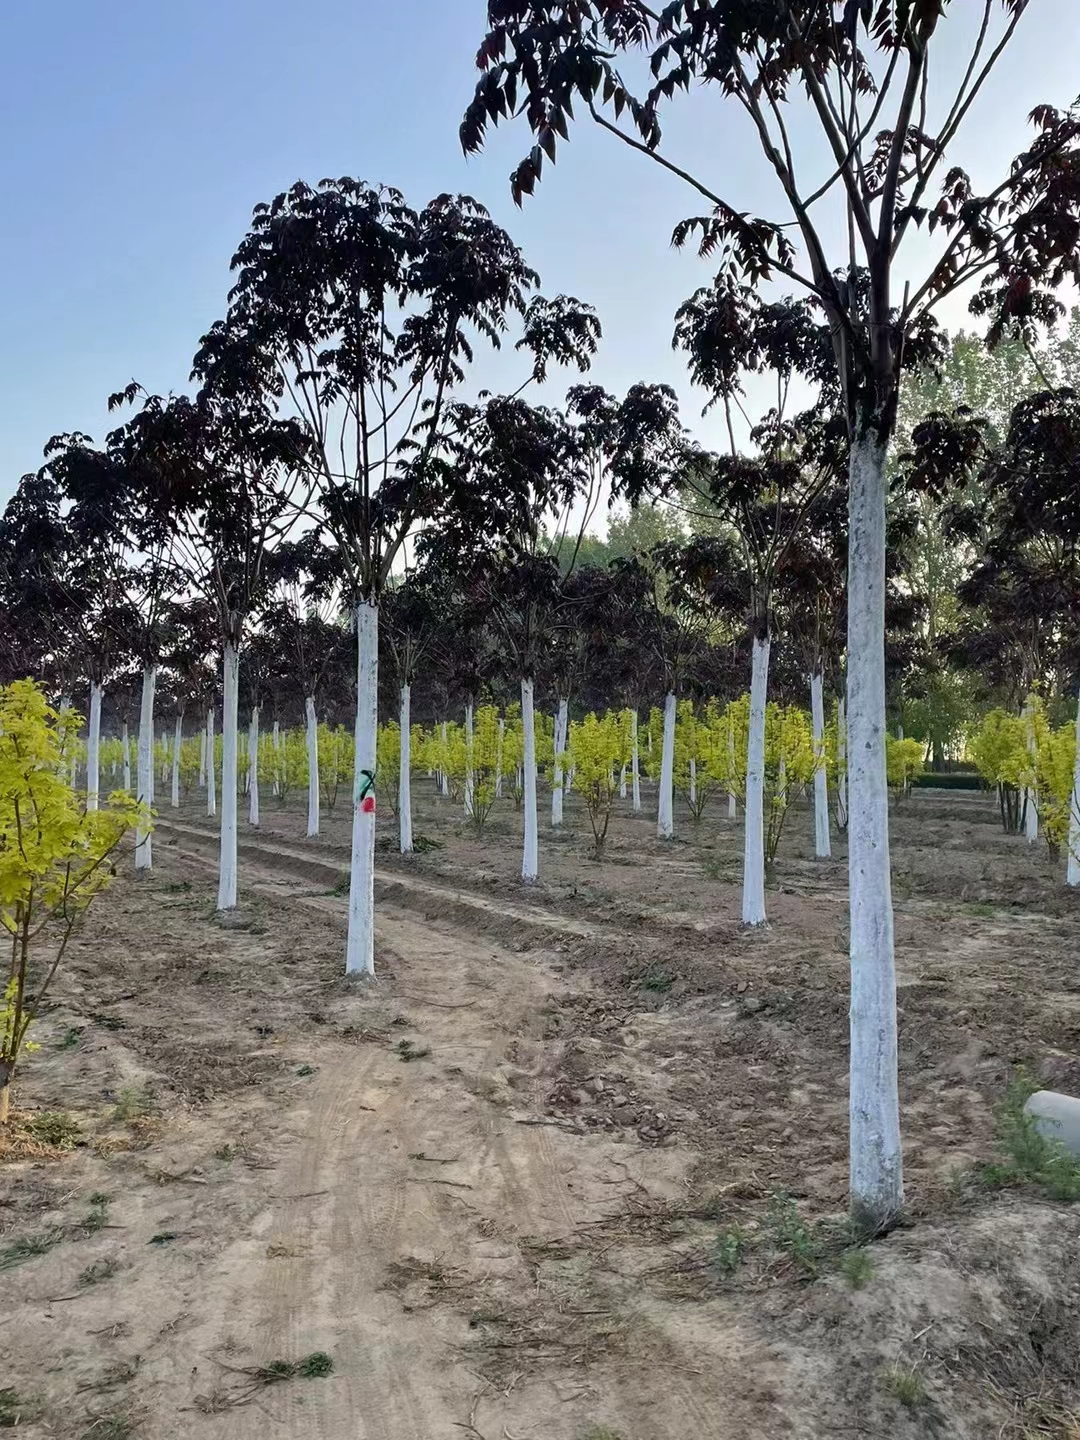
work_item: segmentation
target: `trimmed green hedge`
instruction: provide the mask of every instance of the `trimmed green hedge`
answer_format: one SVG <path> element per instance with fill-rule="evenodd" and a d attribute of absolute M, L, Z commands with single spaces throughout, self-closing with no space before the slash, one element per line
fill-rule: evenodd
<path fill-rule="evenodd" d="M 913 783 L 920 788 L 976 791 L 985 788 L 981 776 L 973 772 L 933 772 L 927 771 L 915 777 Z"/>

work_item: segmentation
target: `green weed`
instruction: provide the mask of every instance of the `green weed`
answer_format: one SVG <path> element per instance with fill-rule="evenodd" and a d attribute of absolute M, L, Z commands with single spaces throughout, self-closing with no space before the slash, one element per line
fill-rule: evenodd
<path fill-rule="evenodd" d="M 1037 1187 L 1050 1199 L 1070 1202 L 1080 1200 L 1080 1160 L 1068 1152 L 1061 1142 L 1041 1133 L 1033 1116 L 1024 1111 L 1025 1103 L 1038 1087 L 1021 1070 L 1011 1080 L 1004 1100 L 997 1110 L 997 1140 L 1005 1156 L 1003 1161 L 984 1166 L 980 1173 L 985 1184 L 995 1187 L 1026 1184 Z"/>
<path fill-rule="evenodd" d="M 925 1382 L 917 1370 L 911 1366 L 897 1362 L 887 1367 L 883 1374 L 882 1382 L 886 1391 L 892 1395 L 905 1407 L 912 1408 L 918 1405 L 926 1396 Z"/>
<path fill-rule="evenodd" d="M 431 1054 L 430 1047 L 419 1047 L 407 1039 L 403 1039 L 395 1046 L 399 1059 L 406 1063 L 424 1058 Z"/>
<path fill-rule="evenodd" d="M 255 1379 L 266 1385 L 295 1378 L 321 1378 L 331 1373 L 334 1366 L 333 1358 L 324 1352 L 313 1352 L 297 1361 L 277 1360 L 270 1362 L 267 1366 L 257 1367 L 248 1372 Z"/>
<path fill-rule="evenodd" d="M 150 1114 L 154 1107 L 153 1097 L 146 1086 L 133 1085 L 121 1088 L 113 1113 L 113 1120 L 125 1122 Z"/>
<path fill-rule="evenodd" d="M 80 1125 L 69 1113 L 60 1111 L 45 1111 L 25 1118 L 24 1128 L 36 1139 L 57 1149 L 67 1151 L 74 1149 L 82 1134 Z"/>
<path fill-rule="evenodd" d="M 158 1232 L 149 1239 L 148 1243 L 157 1246 L 164 1246 L 177 1238 L 176 1232 Z"/>
<path fill-rule="evenodd" d="M 723 1275 L 730 1275 L 737 1269 L 747 1248 L 747 1238 L 740 1226 L 732 1225 L 721 1231 L 717 1238 L 713 1253 L 712 1262 L 714 1269 Z"/>
<path fill-rule="evenodd" d="M 214 1158 L 223 1162 L 231 1162 L 235 1157 L 237 1152 L 233 1145 L 226 1143 L 214 1152 Z"/>
<path fill-rule="evenodd" d="M 101 1416 L 93 1419 L 90 1425 L 80 1436 L 80 1440 L 130 1440 L 136 1433 L 135 1423 L 131 1416 L 120 1411 L 111 1415 Z"/>
<path fill-rule="evenodd" d="M 14 1428 L 25 1422 L 32 1421 L 37 1417 L 39 1407 L 37 1402 L 22 1395 L 12 1387 L 2 1387 L 0 1391 L 0 1428 Z"/>
<path fill-rule="evenodd" d="M 64 1049 L 72 1048 L 78 1046 L 81 1040 L 82 1031 L 82 1027 L 72 1026 L 66 1029 L 59 1043 L 59 1048 Z"/>
<path fill-rule="evenodd" d="M 110 1202 L 110 1197 L 103 1192 L 94 1192 L 87 1198 L 91 1209 L 82 1223 L 82 1228 L 86 1231 L 92 1233 L 104 1227 L 108 1222 L 108 1209 Z"/>
<path fill-rule="evenodd" d="M 638 983 L 640 990 L 656 993 L 665 993 L 670 990 L 676 979 L 676 975 L 665 967 L 654 962 L 648 966 L 639 978 Z"/>
<path fill-rule="evenodd" d="M 88 1287 L 107 1280 L 111 1278 L 122 1268 L 120 1262 L 113 1258 L 103 1258 L 86 1267 L 79 1275 L 78 1282 L 82 1287 Z"/>
<path fill-rule="evenodd" d="M 844 1252 L 840 1262 L 840 1272 L 852 1289 L 861 1289 L 869 1282 L 874 1272 L 873 1262 L 866 1249 L 859 1247 L 854 1247 Z"/>
<path fill-rule="evenodd" d="M 0 1249 L 0 1270 L 12 1268 L 28 1260 L 44 1254 L 64 1239 L 64 1230 L 55 1227 L 48 1231 L 16 1241 Z"/>

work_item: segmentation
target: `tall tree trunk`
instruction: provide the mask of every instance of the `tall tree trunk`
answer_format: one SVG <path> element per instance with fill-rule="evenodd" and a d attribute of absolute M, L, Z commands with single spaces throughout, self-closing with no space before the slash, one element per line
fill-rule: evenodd
<path fill-rule="evenodd" d="M 207 752 L 206 785 L 207 814 L 210 818 L 217 815 L 216 784 L 216 762 L 214 733 L 215 729 L 215 715 L 214 708 L 210 707 L 207 712 L 204 738 Z"/>
<path fill-rule="evenodd" d="M 676 714 L 676 697 L 673 691 L 665 696 L 660 781 L 659 785 L 657 831 L 659 839 L 671 839 L 674 833 L 673 808 L 673 781 Z"/>
<path fill-rule="evenodd" d="M 223 704 L 222 727 L 223 756 L 221 786 L 221 808 L 218 911 L 234 909 L 237 903 L 237 888 L 238 714 L 239 656 L 236 646 L 228 642 L 223 647 Z"/>
<path fill-rule="evenodd" d="M 320 790 L 318 725 L 314 697 L 308 696 L 305 700 L 308 794 L 307 837 L 319 836 L 320 831 Z"/>
<path fill-rule="evenodd" d="M 402 854 L 413 853 L 413 837 L 411 807 L 411 690 L 409 684 L 401 686 L 399 723 L 400 735 L 399 760 L 399 847 Z"/>
<path fill-rule="evenodd" d="M 474 812 L 474 703 L 471 697 L 466 701 L 465 714 L 466 763 L 464 794 L 464 815 L 472 820 Z"/>
<path fill-rule="evenodd" d="M 744 813 L 744 862 L 742 908 L 742 921 L 747 926 L 759 926 L 766 923 L 765 897 L 764 815 L 765 743 L 765 723 L 770 642 L 769 634 L 766 629 L 761 635 L 756 632 L 753 636 L 749 726 L 746 767 L 746 789 Z"/>
<path fill-rule="evenodd" d="M 841 697 L 838 702 L 837 713 L 837 753 L 838 757 L 837 796 L 837 826 L 842 831 L 846 831 L 848 824 L 847 779 L 847 723 L 845 699 Z"/>
<path fill-rule="evenodd" d="M 728 729 L 728 762 L 730 775 L 734 778 L 736 761 L 736 748 L 733 728 L 729 720 Z M 737 818 L 737 797 L 733 789 L 729 787 L 728 798 L 728 818 L 734 822 Z"/>
<path fill-rule="evenodd" d="M 1037 790 L 1027 787 L 1023 793 L 1025 837 L 1030 845 L 1036 843 L 1039 835 L 1039 824 Z M 1034 758 L 1036 751 L 1036 746 L 1033 708 L 1030 700 L 1024 710 L 1026 733 L 1026 743 L 1029 754 Z"/>
<path fill-rule="evenodd" d="M 441 793 L 444 798 L 448 798 L 450 793 L 449 784 L 449 775 L 448 770 L 444 768 L 441 777 Z M 441 724 L 441 731 L 443 750 L 445 755 L 448 745 L 448 723 L 444 720 Z"/>
<path fill-rule="evenodd" d="M 566 747 L 568 723 L 568 698 L 559 697 L 555 719 L 554 740 L 554 756 L 552 778 L 552 805 L 551 822 L 553 828 L 561 827 L 563 820 L 564 775 L 561 756 Z"/>
<path fill-rule="evenodd" d="M 640 759 L 639 754 L 638 713 L 635 707 L 631 715 L 631 803 L 633 813 L 640 813 L 642 806 L 640 784 Z"/>
<path fill-rule="evenodd" d="M 696 806 L 697 798 L 696 771 L 696 759 L 692 756 L 689 761 L 689 803 L 692 808 Z"/>
<path fill-rule="evenodd" d="M 91 681 L 87 749 L 86 776 L 86 808 L 88 812 L 98 811 L 99 806 L 100 774 L 100 728 L 102 693 L 102 685 L 96 681 Z"/>
<path fill-rule="evenodd" d="M 260 711 L 257 705 L 251 708 L 248 737 L 248 774 L 249 824 L 257 829 L 260 824 L 259 772 L 258 768 L 260 731 Z"/>
<path fill-rule="evenodd" d="M 814 670 L 810 676 L 813 741 L 815 756 L 814 787 L 815 831 L 815 853 L 818 858 L 831 858 L 827 778 L 824 731 L 823 675 L 820 670 Z"/>
<path fill-rule="evenodd" d="M 527 883 L 534 883 L 538 877 L 537 786 L 534 714 L 534 687 L 532 679 L 521 680 L 521 704 L 523 727 L 524 844 L 523 849 L 522 879 Z"/>
<path fill-rule="evenodd" d="M 129 795 L 131 791 L 131 765 L 129 731 L 128 722 L 124 721 L 122 729 L 122 769 L 123 789 Z"/>
<path fill-rule="evenodd" d="M 1073 783 L 1070 801 L 1067 874 L 1067 885 L 1075 887 L 1080 885 L 1080 700 L 1078 700 L 1075 727 L 1075 738 L 1076 748 L 1074 762 Z"/>
<path fill-rule="evenodd" d="M 183 742 L 183 714 L 181 710 L 176 717 L 172 753 L 171 776 L 171 807 L 175 809 L 180 806 L 180 765 Z"/>
<path fill-rule="evenodd" d="M 154 758 L 154 703 L 157 668 L 154 664 L 143 668 L 137 760 L 137 801 L 149 809 L 153 804 Z M 136 827 L 135 870 L 149 870 L 152 866 L 152 851 L 151 824 L 143 822 Z"/>
<path fill-rule="evenodd" d="M 207 726 L 205 725 L 201 728 L 200 735 L 199 787 L 205 790 L 207 786 Z"/>
<path fill-rule="evenodd" d="M 496 799 L 501 799 L 503 792 L 503 763 L 505 728 L 505 718 L 500 718 L 498 724 L 498 730 L 494 795 Z"/>
<path fill-rule="evenodd" d="M 346 968 L 347 973 L 374 975 L 374 872 L 376 801 L 375 786 L 378 704 L 378 607 L 374 601 L 365 601 L 357 606 L 357 709 L 355 733 L 352 840 Z"/>
<path fill-rule="evenodd" d="M 902 1156 L 899 1117 L 893 916 L 891 898 L 885 735 L 886 694 L 884 652 L 886 446 L 868 429 L 856 435 L 850 451 L 847 673 L 847 720 L 849 768 L 850 1021 L 850 1201 L 854 1219 L 872 1231 L 891 1224 L 903 1204 Z"/>

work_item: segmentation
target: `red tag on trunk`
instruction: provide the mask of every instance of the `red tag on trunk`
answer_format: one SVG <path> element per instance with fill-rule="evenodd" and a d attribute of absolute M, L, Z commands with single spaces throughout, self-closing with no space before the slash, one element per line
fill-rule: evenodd
<path fill-rule="evenodd" d="M 375 797 L 371 795 L 367 795 L 361 802 L 361 809 L 363 813 L 370 814 L 375 812 L 376 806 Z"/>

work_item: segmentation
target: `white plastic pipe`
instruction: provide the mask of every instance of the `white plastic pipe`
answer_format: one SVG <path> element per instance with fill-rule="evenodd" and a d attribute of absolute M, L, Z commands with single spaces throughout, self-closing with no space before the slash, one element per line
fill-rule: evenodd
<path fill-rule="evenodd" d="M 765 896 L 764 815 L 765 743 L 765 724 L 770 638 L 757 635 L 753 637 L 749 727 L 746 769 L 746 791 L 744 821 L 744 864 L 742 910 L 742 922 L 748 926 L 760 926 L 766 924 Z"/>
<path fill-rule="evenodd" d="M 674 833 L 673 810 L 673 780 L 676 713 L 676 695 L 672 692 L 665 697 L 660 782 L 659 786 L 657 832 L 660 839 L 671 839 Z"/>
<path fill-rule="evenodd" d="M 524 836 L 522 872 L 522 879 L 527 883 L 534 883 L 538 877 L 538 845 L 536 763 L 534 718 L 534 687 L 532 679 L 521 680 L 521 703 L 523 727 Z"/>
<path fill-rule="evenodd" d="M 236 907 L 237 893 L 238 706 L 239 655 L 235 646 L 227 641 L 223 650 L 223 697 L 222 738 L 223 746 L 219 878 L 217 909 L 222 912 Z"/>
<path fill-rule="evenodd" d="M 352 840 L 346 968 L 347 973 L 374 975 L 374 896 L 375 788 L 378 692 L 378 607 L 373 602 L 362 602 L 356 609 L 357 643 L 357 711 L 355 733 Z"/>
<path fill-rule="evenodd" d="M 318 725 L 314 697 L 308 696 L 305 701 L 308 792 L 307 837 L 319 836 L 320 831 L 320 803 L 319 748 Z"/>
<path fill-rule="evenodd" d="M 399 849 L 402 854 L 413 853 L 413 839 L 411 805 L 411 687 L 406 684 L 401 687 L 399 722 L 400 735 L 399 756 L 399 791 L 398 795 L 399 825 Z"/>
<path fill-rule="evenodd" d="M 87 747 L 86 786 L 87 797 L 86 808 L 88 812 L 96 811 L 99 807 L 100 767 L 100 728 L 102 693 L 102 686 L 97 682 L 92 680 L 90 688 L 90 698 Z"/>

